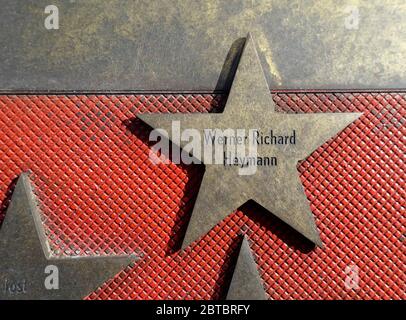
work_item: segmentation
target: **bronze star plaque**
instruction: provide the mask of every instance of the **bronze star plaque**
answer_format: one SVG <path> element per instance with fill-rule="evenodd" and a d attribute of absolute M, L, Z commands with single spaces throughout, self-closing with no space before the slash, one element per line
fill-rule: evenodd
<path fill-rule="evenodd" d="M 122 270 L 137 258 L 133 256 L 101 257 L 68 257 L 56 258 L 52 257 L 34 194 L 27 174 L 22 173 L 17 183 L 4 221 L 0 230 L 0 300 L 16 299 L 79 299 L 84 297 Z"/>
<path fill-rule="evenodd" d="M 193 157 L 205 164 L 206 169 L 183 243 L 181 248 L 186 248 L 190 243 L 204 235 L 218 223 L 250 199 L 256 202 L 281 219 L 314 243 L 320 246 L 322 245 L 317 228 L 297 171 L 297 163 L 311 154 L 314 150 L 354 121 L 362 114 L 358 113 L 284 114 L 275 112 L 275 105 L 269 91 L 252 38 L 248 35 L 231 88 L 224 112 L 208 114 L 143 114 L 138 117 L 154 128 L 164 129 L 164 135 L 181 148 L 188 146 L 188 141 L 174 139 L 173 123 L 180 123 L 181 128 L 192 128 L 197 130 L 203 138 L 209 129 L 223 130 L 236 129 L 243 129 L 248 132 L 257 149 L 257 156 L 243 159 L 224 153 L 222 164 L 209 164 L 203 160 L 203 156 L 189 150 Z M 241 174 L 241 170 L 245 163 L 255 162 L 256 170 L 255 174 Z"/>
<path fill-rule="evenodd" d="M 263 286 L 263 283 L 259 274 L 258 269 L 247 239 L 244 235 L 237 261 L 227 295 L 227 300 L 267 300 L 267 296 Z"/>

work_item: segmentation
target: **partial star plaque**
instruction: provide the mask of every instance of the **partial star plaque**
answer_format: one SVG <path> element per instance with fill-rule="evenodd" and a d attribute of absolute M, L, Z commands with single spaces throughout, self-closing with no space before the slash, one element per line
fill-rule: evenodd
<path fill-rule="evenodd" d="M 0 230 L 0 300 L 4 300 L 71 299 L 82 299 L 124 269 L 130 264 L 137 260 L 137 256 L 87 257 L 66 257 L 56 258 L 52 257 L 50 248 L 40 216 L 39 210 L 28 175 L 24 172 L 19 178 L 16 185 L 3 223 Z"/>
<path fill-rule="evenodd" d="M 174 114 L 142 114 L 138 117 L 155 129 L 164 129 L 166 137 L 183 149 L 189 141 L 174 141 L 171 131 L 174 122 L 179 122 L 181 128 L 194 128 L 204 137 L 208 129 L 244 129 L 248 132 L 254 131 L 252 139 L 256 144 L 258 157 L 254 158 L 258 168 L 255 174 L 241 175 L 240 170 L 245 160 L 234 158 L 225 153 L 222 164 L 209 164 L 204 162 L 203 156 L 193 153 L 193 156 L 205 164 L 205 172 L 183 243 L 182 250 L 205 234 L 221 221 L 249 200 L 253 200 L 272 213 L 317 245 L 323 246 L 297 170 L 298 161 L 303 160 L 321 145 L 361 116 L 361 113 L 337 113 L 291 114 L 277 113 L 252 38 L 248 35 L 231 88 L 225 108 L 222 113 Z"/>
<path fill-rule="evenodd" d="M 251 249 L 247 237 L 243 236 L 239 253 L 236 264 L 226 298 L 228 300 L 267 300 L 267 295 L 264 289 L 262 281 Z"/>

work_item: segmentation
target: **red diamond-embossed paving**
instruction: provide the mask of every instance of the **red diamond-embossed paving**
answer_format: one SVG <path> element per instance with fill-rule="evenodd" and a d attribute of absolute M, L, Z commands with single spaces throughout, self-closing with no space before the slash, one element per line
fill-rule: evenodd
<path fill-rule="evenodd" d="M 143 253 L 145 257 L 132 268 L 128 268 L 90 295 L 88 299 L 215 299 L 224 298 L 230 278 L 239 242 L 237 235 L 241 229 L 248 235 L 267 292 L 271 299 L 405 299 L 404 243 L 405 235 L 402 213 L 405 198 L 404 181 L 405 176 L 404 147 L 406 103 L 406 93 L 277 93 L 273 96 L 280 112 L 364 112 L 363 116 L 321 147 L 297 167 L 325 247 L 313 249 L 308 241 L 254 203 L 248 203 L 215 227 L 212 231 L 183 252 L 178 251 L 204 171 L 203 166 L 153 165 L 149 160 L 149 127 L 135 118 L 141 112 L 204 112 L 223 109 L 226 95 L 112 95 L 48 96 L 24 95 L 0 96 L 0 221 L 4 218 L 15 180 L 21 172 L 29 170 L 41 205 L 49 240 L 55 255 L 77 255 Z M 349 265 L 359 268 L 359 289 L 347 289 L 345 285 Z"/>

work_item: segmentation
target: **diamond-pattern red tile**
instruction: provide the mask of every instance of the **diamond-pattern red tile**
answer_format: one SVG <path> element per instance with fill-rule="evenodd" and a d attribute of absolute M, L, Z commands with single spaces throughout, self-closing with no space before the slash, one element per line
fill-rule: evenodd
<path fill-rule="evenodd" d="M 184 252 L 177 251 L 184 233 L 203 173 L 203 166 L 152 165 L 149 159 L 148 126 L 135 119 L 139 112 L 206 112 L 223 108 L 226 97 L 219 95 L 84 95 L 52 96 L 20 95 L 0 96 L 0 221 L 4 217 L 16 178 L 21 172 L 30 170 L 42 210 L 48 236 L 55 255 L 116 254 L 142 252 L 146 257 L 130 269 L 122 272 L 87 298 L 94 299 L 214 299 L 224 297 L 238 243 L 237 234 L 242 229 L 250 239 L 267 292 L 272 299 L 405 299 L 404 239 L 405 159 L 405 133 L 406 93 L 282 93 L 273 94 L 279 112 L 364 112 L 363 116 L 317 150 L 297 167 L 325 247 L 313 249 L 310 243 L 277 219 L 253 203 L 248 203 L 224 220 L 207 235 Z M 359 270 L 359 289 L 345 288 L 346 267 L 356 265 Z"/>

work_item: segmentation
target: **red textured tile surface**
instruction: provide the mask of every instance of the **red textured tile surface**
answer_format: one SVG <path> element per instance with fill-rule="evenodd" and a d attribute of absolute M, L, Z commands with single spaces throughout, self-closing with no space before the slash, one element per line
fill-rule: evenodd
<path fill-rule="evenodd" d="M 406 93 L 312 93 L 306 94 L 278 93 L 273 95 L 280 112 L 365 112 L 362 117 L 316 151 L 298 167 L 324 246 L 315 249 L 297 233 L 253 203 L 249 203 L 231 215 L 183 253 L 177 251 L 184 233 L 203 173 L 202 166 L 153 165 L 149 162 L 148 127 L 135 119 L 137 112 L 206 112 L 215 108 L 221 110 L 225 96 L 198 95 L 56 96 L 0 96 L 0 221 L 4 217 L 15 180 L 22 171 L 30 170 L 37 195 L 41 204 L 47 232 L 55 255 L 82 255 L 142 252 L 146 256 L 130 271 L 124 271 L 87 298 L 94 299 L 223 299 L 230 278 L 238 244 L 237 235 L 241 228 L 249 236 L 268 295 L 273 299 L 405 299 L 404 243 L 405 231 L 403 221 L 405 165 L 404 152 Z M 355 265 L 359 268 L 359 289 L 345 288 L 346 266 Z"/>

